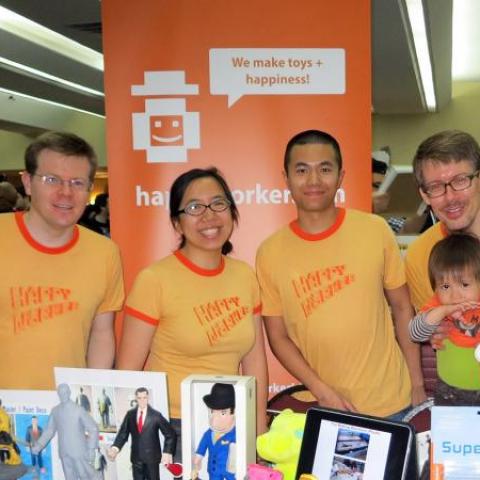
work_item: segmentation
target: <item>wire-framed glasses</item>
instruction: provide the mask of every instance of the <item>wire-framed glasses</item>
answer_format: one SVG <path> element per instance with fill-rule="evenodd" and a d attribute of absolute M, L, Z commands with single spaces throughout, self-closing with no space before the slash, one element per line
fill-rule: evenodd
<path fill-rule="evenodd" d="M 57 189 L 66 184 L 71 188 L 76 191 L 90 191 L 92 185 L 90 181 L 82 178 L 74 178 L 65 180 L 57 176 L 53 175 L 42 175 L 36 173 L 32 175 L 38 177 L 45 186 L 52 188 Z"/>
<path fill-rule="evenodd" d="M 221 198 L 213 201 L 208 205 L 200 203 L 194 202 L 191 203 L 181 210 L 178 211 L 179 214 L 184 213 L 193 216 L 200 216 L 206 212 L 207 208 L 214 212 L 222 212 L 226 210 L 231 206 L 231 202 L 225 198 Z"/>

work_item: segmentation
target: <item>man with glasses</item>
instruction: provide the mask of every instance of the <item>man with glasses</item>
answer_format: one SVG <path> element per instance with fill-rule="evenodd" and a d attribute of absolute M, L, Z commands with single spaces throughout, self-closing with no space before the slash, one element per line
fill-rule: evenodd
<path fill-rule="evenodd" d="M 30 211 L 0 215 L 0 254 L 3 275 L 0 284 L 0 343 L 2 350 L 0 376 L 2 388 L 29 389 L 53 389 L 53 367 L 76 367 L 109 368 L 113 366 L 115 347 L 113 325 L 115 312 L 121 308 L 123 301 L 123 278 L 118 248 L 108 239 L 76 225 L 88 201 L 97 165 L 96 157 L 91 145 L 73 134 L 49 131 L 36 139 L 27 149 L 25 155 L 25 169 L 22 179 L 27 194 L 31 196 Z"/>
<path fill-rule="evenodd" d="M 433 295 L 428 273 L 428 260 L 433 246 L 451 232 L 463 231 L 480 236 L 480 182 L 479 178 L 480 160 L 480 149 L 476 140 L 467 133 L 455 130 L 447 130 L 433 135 L 422 142 L 418 148 L 413 161 L 413 167 L 420 194 L 425 202 L 432 210 L 439 221 L 427 230 L 409 247 L 406 257 L 406 274 L 412 303 L 417 311 L 424 306 Z M 431 378 L 426 378 L 427 390 L 433 390 L 436 374 L 435 357 L 429 344 L 423 344 L 421 352 L 423 366 L 429 368 Z"/>
<path fill-rule="evenodd" d="M 408 249 L 406 259 L 406 272 L 413 305 L 418 311 L 433 295 L 428 275 L 428 260 L 431 250 L 436 243 L 451 232 L 464 231 L 480 236 L 480 182 L 479 178 L 480 160 L 480 148 L 475 139 L 467 133 L 454 130 L 439 132 L 423 141 L 418 148 L 413 161 L 414 172 L 422 198 L 440 221 L 422 234 Z"/>

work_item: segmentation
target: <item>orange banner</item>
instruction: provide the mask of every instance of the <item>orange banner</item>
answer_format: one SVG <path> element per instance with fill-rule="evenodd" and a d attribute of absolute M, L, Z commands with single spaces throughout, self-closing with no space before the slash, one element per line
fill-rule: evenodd
<path fill-rule="evenodd" d="M 371 160 L 370 2 L 354 0 L 325 1 L 313 0 L 278 1 L 270 0 L 143 0 L 135 3 L 102 0 L 109 178 L 111 206 L 112 235 L 123 252 L 127 289 L 141 268 L 175 249 L 176 240 L 168 218 L 168 190 L 174 178 L 187 169 L 215 165 L 222 171 L 233 190 L 240 212 L 240 223 L 233 236 L 234 255 L 253 264 L 256 248 L 263 239 L 295 216 L 295 209 L 282 177 L 284 147 L 288 140 L 299 131 L 313 128 L 329 132 L 338 139 L 343 152 L 346 174 L 342 190 L 338 192 L 338 203 L 366 210 L 371 208 L 370 164 Z M 291 380 L 272 362 L 271 371 L 273 393 Z"/>

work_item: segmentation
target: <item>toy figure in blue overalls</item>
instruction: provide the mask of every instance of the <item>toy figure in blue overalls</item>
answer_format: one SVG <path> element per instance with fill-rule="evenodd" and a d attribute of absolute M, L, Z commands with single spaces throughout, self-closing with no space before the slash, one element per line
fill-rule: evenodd
<path fill-rule="evenodd" d="M 236 440 L 235 417 L 235 390 L 232 384 L 217 383 L 212 386 L 211 393 L 202 397 L 208 409 L 209 421 L 210 428 L 204 433 L 195 453 L 193 464 L 192 479 L 197 478 L 202 465 L 202 460 L 208 450 L 208 462 L 207 469 L 210 480 L 235 480 L 235 450 Z"/>

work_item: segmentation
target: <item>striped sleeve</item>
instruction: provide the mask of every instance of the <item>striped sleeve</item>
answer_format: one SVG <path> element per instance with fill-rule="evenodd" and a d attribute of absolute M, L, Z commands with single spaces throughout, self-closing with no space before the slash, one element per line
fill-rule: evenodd
<path fill-rule="evenodd" d="M 409 325 L 409 329 L 410 337 L 413 341 L 417 342 L 421 342 L 428 341 L 432 335 L 435 331 L 437 327 L 436 325 L 430 325 L 426 323 L 425 318 L 427 312 L 420 312 L 410 321 Z"/>

